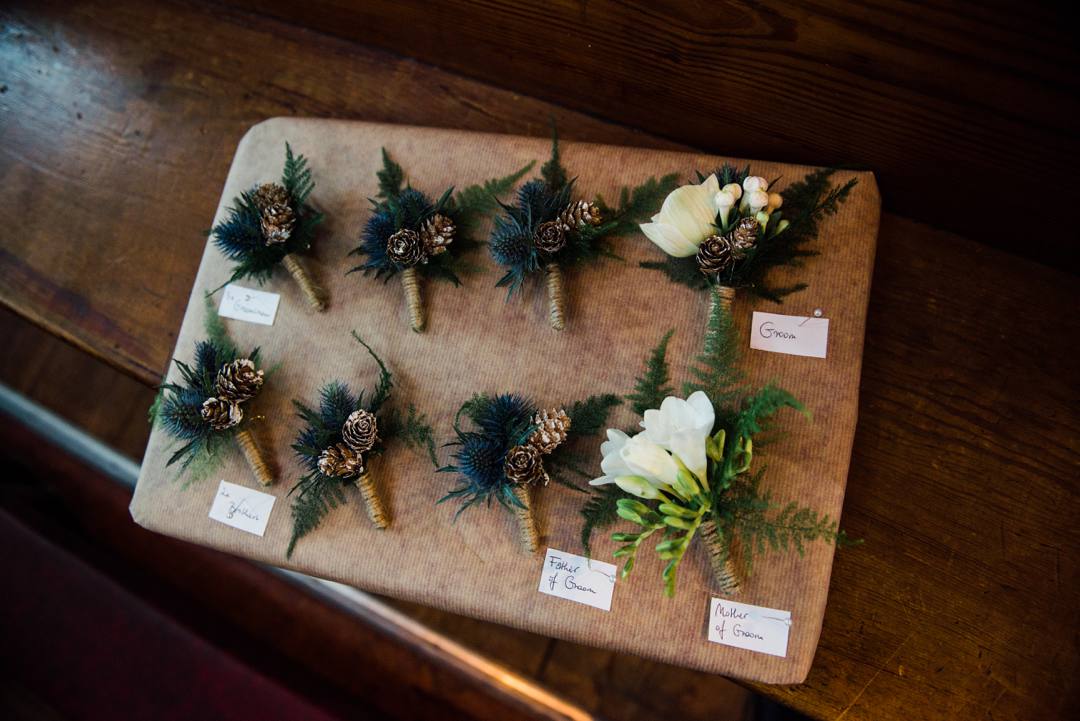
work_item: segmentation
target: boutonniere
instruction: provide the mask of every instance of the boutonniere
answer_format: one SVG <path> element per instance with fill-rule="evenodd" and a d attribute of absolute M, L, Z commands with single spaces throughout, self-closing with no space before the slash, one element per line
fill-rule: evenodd
<path fill-rule="evenodd" d="M 551 159 L 542 166 L 541 178 L 529 181 L 520 187 L 515 204 L 503 204 L 504 214 L 497 216 L 489 244 L 492 257 L 507 270 L 496 286 L 507 287 L 510 295 L 521 290 L 527 277 L 543 273 L 549 304 L 549 318 L 552 328 L 558 331 L 565 327 L 565 294 L 563 278 L 564 269 L 607 256 L 617 259 L 608 242 L 613 237 L 636 231 L 639 223 L 675 184 L 676 175 L 649 179 L 635 189 L 623 188 L 618 208 L 609 208 L 600 196 L 591 201 L 575 197 L 573 179 L 569 179 L 560 159 L 557 135 L 553 134 Z"/>
<path fill-rule="evenodd" d="M 229 283 L 248 277 L 261 284 L 270 278 L 275 268 L 282 264 L 294 278 L 311 307 L 318 311 L 324 310 L 326 306 L 322 291 L 313 281 L 296 255 L 311 250 L 316 228 L 325 217 L 306 202 L 314 187 L 311 171 L 303 155 L 294 156 L 290 146 L 286 142 L 286 158 L 281 182 L 260 184 L 235 199 L 226 219 L 211 230 L 214 243 L 235 264 Z"/>
<path fill-rule="evenodd" d="M 379 188 L 377 198 L 371 200 L 374 209 L 361 234 L 361 244 L 349 253 L 365 258 L 362 264 L 350 270 L 386 280 L 400 272 L 412 330 L 419 332 L 425 328 L 425 317 L 419 283 L 420 276 L 449 281 L 456 286 L 461 284 L 459 274 L 468 269 L 463 259 L 467 252 L 479 244 L 471 236 L 482 217 L 497 208 L 497 197 L 510 191 L 515 183 L 531 168 L 531 164 L 510 175 L 471 186 L 455 195 L 451 186 L 434 202 L 422 192 L 405 183 L 404 170 L 382 149 L 383 169 L 377 172 Z"/>
<path fill-rule="evenodd" d="M 204 477 L 215 469 L 220 459 L 220 448 L 233 440 L 237 444 L 256 479 L 265 486 L 274 482 L 273 474 L 250 429 L 250 411 L 245 410 L 262 389 L 265 378 L 264 370 L 259 368 L 259 349 L 255 348 L 249 354 L 241 354 L 229 338 L 207 297 L 207 329 L 209 337 L 196 343 L 193 361 L 189 363 L 173 359 L 182 377 L 179 383 L 162 383 L 150 413 L 151 422 L 161 422 L 166 431 L 184 444 L 169 457 L 167 467 L 180 461 L 182 471 L 194 470 L 192 480 Z"/>
<path fill-rule="evenodd" d="M 699 289 L 714 287 L 720 291 L 712 297 L 729 306 L 737 289 L 745 288 L 762 297 L 778 302 L 786 295 L 807 288 L 805 282 L 783 287 L 771 286 L 767 280 L 768 271 L 779 265 L 797 265 L 804 258 L 818 253 L 803 246 L 818 236 L 820 220 L 835 213 L 857 183 L 854 178 L 838 188 L 831 184 L 832 168 L 815 171 L 778 193 L 773 188 L 777 183 L 750 174 L 750 166 L 740 171 L 727 164 L 706 177 L 698 172 L 699 183 L 678 187 L 667 196 L 659 212 L 641 226 L 642 232 L 669 256 L 663 261 L 644 261 L 640 266 L 664 271 L 671 280 Z"/>
<path fill-rule="evenodd" d="M 600 488 L 581 511 L 585 519 L 582 538 L 586 548 L 593 529 L 621 517 L 635 525 L 634 531 L 613 533 L 612 539 L 621 545 L 613 555 L 624 560 L 621 576 L 630 574 L 640 550 L 651 547 L 666 564 L 662 573 L 665 595 L 674 596 L 677 569 L 695 538 L 700 537 L 707 550 L 715 580 L 723 594 L 736 594 L 757 553 L 794 547 L 801 553 L 806 543 L 819 539 L 843 545 L 848 539 L 833 520 L 795 502 L 777 504 L 761 486 L 764 468 L 754 469 L 754 437 L 767 427 L 771 416 L 784 407 L 806 412 L 790 393 L 772 385 L 752 391 L 743 387 L 736 367 L 731 316 L 720 304 L 713 304 L 703 351 L 691 373 L 694 380 L 683 385 L 683 399 L 672 395 L 666 351 L 671 331 L 650 354 L 645 371 L 628 399 L 641 419 L 642 430 L 630 433 L 610 428 L 601 449 L 603 475 L 589 483 Z"/>
<path fill-rule="evenodd" d="M 439 472 L 460 473 L 462 483 L 437 502 L 456 499 L 462 503 L 454 519 L 466 509 L 482 502 L 490 505 L 493 500 L 516 515 L 519 523 L 519 537 L 523 548 L 531 554 L 537 551 L 540 535 L 532 510 L 530 489 L 548 484 L 552 479 L 576 489 L 581 490 L 562 476 L 567 470 L 584 475 L 576 466 L 576 457 L 567 452 L 566 441 L 595 434 L 602 428 L 612 407 L 621 402 L 614 395 L 598 395 L 565 407 L 540 408 L 528 398 L 513 393 L 492 396 L 478 395 L 466 402 L 457 413 L 453 425 L 456 437 L 449 445 L 455 447 L 453 463 L 440 468 Z M 471 422 L 472 428 L 464 431 L 460 425 L 464 417 Z"/>
<path fill-rule="evenodd" d="M 358 489 L 372 524 L 379 530 L 389 527 L 390 521 L 376 487 L 373 475 L 373 462 L 393 442 L 402 442 L 408 447 L 425 451 L 436 466 L 433 429 L 412 404 L 403 415 L 397 408 L 389 407 L 393 386 L 393 375 L 374 351 L 354 331 L 353 336 L 373 358 L 379 370 L 378 380 L 370 393 L 352 391 L 344 382 L 333 381 L 321 388 L 318 408 L 313 408 L 298 400 L 292 401 L 305 425 L 292 446 L 307 471 L 290 492 L 296 496 L 292 510 L 294 526 L 286 555 L 290 557 L 298 540 L 315 529 L 330 510 L 347 501 L 349 486 Z"/>

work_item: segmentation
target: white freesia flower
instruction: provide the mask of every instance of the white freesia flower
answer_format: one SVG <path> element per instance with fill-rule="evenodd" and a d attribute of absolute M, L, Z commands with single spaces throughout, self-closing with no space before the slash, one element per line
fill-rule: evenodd
<path fill-rule="evenodd" d="M 745 196 L 745 201 L 754 215 L 767 206 L 770 198 L 766 192 L 758 190 L 748 192 Z"/>
<path fill-rule="evenodd" d="M 729 214 L 739 197 L 727 190 L 721 190 L 715 195 L 714 200 L 723 226 L 727 226 Z"/>
<path fill-rule="evenodd" d="M 678 465 L 668 452 L 641 434 L 631 437 L 617 429 L 607 429 L 608 440 L 600 446 L 603 457 L 601 464 L 604 475 L 591 481 L 591 485 L 617 484 L 621 489 L 640 497 L 650 499 L 659 498 L 659 490 L 670 490 L 678 475 Z"/>
<path fill-rule="evenodd" d="M 737 183 L 730 183 L 725 185 L 720 189 L 724 192 L 728 192 L 732 194 L 736 201 L 740 199 L 742 195 L 742 187 Z"/>
<path fill-rule="evenodd" d="M 711 434 L 715 418 L 713 406 L 707 395 L 702 391 L 696 391 L 685 400 L 670 396 L 664 399 L 659 409 L 646 410 L 641 424 L 645 429 L 641 435 L 677 456 L 687 468 L 699 479 L 706 479 L 707 469 L 706 438 Z"/>
<path fill-rule="evenodd" d="M 763 177 L 757 176 L 749 176 L 744 179 L 742 186 L 746 192 L 759 191 L 768 191 L 768 182 Z"/>
<path fill-rule="evenodd" d="M 720 189 L 718 181 L 714 173 L 700 184 L 681 186 L 667 196 L 659 213 L 653 216 L 650 223 L 641 224 L 640 228 L 646 236 L 668 254 L 677 257 L 688 257 L 696 254 L 699 245 L 707 237 L 713 234 L 717 210 L 715 196 Z"/>

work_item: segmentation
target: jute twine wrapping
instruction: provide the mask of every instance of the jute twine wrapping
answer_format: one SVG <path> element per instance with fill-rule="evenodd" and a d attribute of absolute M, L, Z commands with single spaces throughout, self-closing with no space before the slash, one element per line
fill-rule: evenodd
<path fill-rule="evenodd" d="M 316 284 L 297 258 L 292 254 L 286 254 L 282 259 L 282 263 L 299 286 L 305 298 L 314 310 L 321 312 L 327 309 L 322 290 Z"/>
<path fill-rule="evenodd" d="M 368 514 L 374 526 L 381 530 L 388 528 L 389 520 L 384 507 L 375 487 L 374 482 L 369 471 L 365 469 L 357 478 L 355 482 L 361 493 Z"/>
<path fill-rule="evenodd" d="M 402 284 L 406 297 L 407 306 L 410 319 L 410 325 L 413 331 L 418 332 L 423 331 L 425 324 L 424 312 L 419 285 L 419 278 L 414 266 L 403 269 L 401 276 Z"/>
<path fill-rule="evenodd" d="M 514 506 L 514 511 L 518 520 L 520 541 L 524 550 L 531 554 L 537 552 L 539 545 L 539 534 L 532 510 L 528 485 L 515 485 L 512 492 L 522 506 Z"/>
<path fill-rule="evenodd" d="M 710 317 L 718 305 L 724 309 L 726 314 L 730 315 L 735 295 L 735 289 L 724 285 L 717 285 L 712 288 L 710 306 Z"/>
<path fill-rule="evenodd" d="M 708 551 L 710 565 L 719 590 L 726 595 L 733 596 L 737 594 L 741 586 L 741 575 L 738 569 L 730 543 L 721 538 L 715 523 L 711 519 L 701 523 L 701 535 Z"/>
<path fill-rule="evenodd" d="M 241 450 L 243 455 L 256 478 L 262 485 L 267 486 L 272 484 L 274 480 L 272 471 L 250 431 L 244 428 L 235 433 L 235 439 Z"/>
<path fill-rule="evenodd" d="M 549 314 L 551 327 L 557 331 L 565 329 L 565 314 L 564 310 L 565 302 L 562 273 L 560 266 L 556 263 L 550 263 L 545 266 L 547 292 L 549 304 Z"/>

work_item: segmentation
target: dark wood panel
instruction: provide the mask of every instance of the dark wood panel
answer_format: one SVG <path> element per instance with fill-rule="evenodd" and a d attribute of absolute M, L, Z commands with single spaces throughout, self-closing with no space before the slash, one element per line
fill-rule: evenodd
<path fill-rule="evenodd" d="M 1073 632 L 1077 621 L 1077 437 L 1076 322 L 1061 313 L 1078 305 L 1072 277 L 888 213 L 883 218 L 868 333 L 860 421 L 843 523 L 868 541 L 862 548 L 838 555 L 818 658 L 806 685 L 760 690 L 821 718 L 932 718 L 1059 718 L 1079 712 Z M 48 2 L 2 12 L 0 147 L 0 223 L 21 232 L 3 234 L 0 297 L 19 312 L 78 342 L 148 383 L 166 365 L 203 239 L 235 143 L 248 125 L 270 114 L 313 114 L 539 134 L 553 112 L 568 137 L 647 146 L 666 142 L 320 34 L 233 10 L 208 16 L 201 6 L 87 0 L 74 6 Z M 644 670 L 634 659 L 556 649 L 538 674 L 608 699 L 612 680 L 645 696 L 653 686 L 675 695 L 689 687 L 707 695 L 711 678 Z M 1045 75 L 1058 30 L 1030 16 L 1029 33 L 1048 33 L 1045 49 L 1030 44 L 1029 74 L 1065 88 L 1070 79 Z M 970 186 L 995 193 L 997 175 L 982 173 L 968 178 Z M 447 37 L 471 33 L 435 13 Z M 1045 168 L 1038 181 L 1050 188 L 1060 179 Z M 490 7 L 492 24 L 505 11 Z"/>
<path fill-rule="evenodd" d="M 1021 242 L 1002 209 L 1022 209 L 1033 193 L 1076 194 L 1075 168 L 1080 162 L 1077 36 L 1065 3 L 960 1 L 947 3 L 899 0 L 855 4 L 842 0 L 741 2 L 729 0 L 713 2 L 454 0 L 310 0 L 224 0 L 235 5 L 418 58 L 526 94 L 721 154 L 819 164 L 852 164 L 876 171 L 888 209 L 1030 257 L 1075 267 L 1073 229 L 1025 234 Z"/>

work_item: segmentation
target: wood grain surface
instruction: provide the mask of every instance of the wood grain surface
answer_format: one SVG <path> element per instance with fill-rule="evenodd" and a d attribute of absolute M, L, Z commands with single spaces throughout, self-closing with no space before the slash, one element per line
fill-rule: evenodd
<path fill-rule="evenodd" d="M 1077 413 L 1075 282 L 1070 276 L 886 212 L 882 220 L 864 363 L 861 413 L 843 520 L 853 534 L 867 539 L 861 550 L 838 556 L 817 661 L 805 685 L 759 690 L 820 718 L 1065 718 L 1080 712 L 1074 630 L 1077 625 Z M 249 125 L 271 115 L 304 114 L 538 134 L 554 114 L 567 138 L 670 148 L 671 143 L 334 38 L 258 17 L 193 5 L 90 2 L 42 2 L 0 10 L 0 228 L 0 299 L 14 310 L 151 384 L 164 369 L 232 149 Z M 598 674 L 623 678 L 630 689 L 639 668 L 633 659 L 598 655 L 570 657 L 558 681 L 588 688 Z M 783 159 L 829 162 L 814 137 L 798 136 L 803 152 Z M 685 678 L 677 674 L 659 687 L 675 694 Z M 997 181 L 984 174 L 967 181 L 987 190 Z M 709 678 L 688 676 L 688 687 L 707 688 Z M 984 140 L 977 150 L 991 156 L 998 146 Z M 855 161 L 876 162 L 860 149 Z M 1032 33 L 1052 32 L 1036 21 Z"/>

